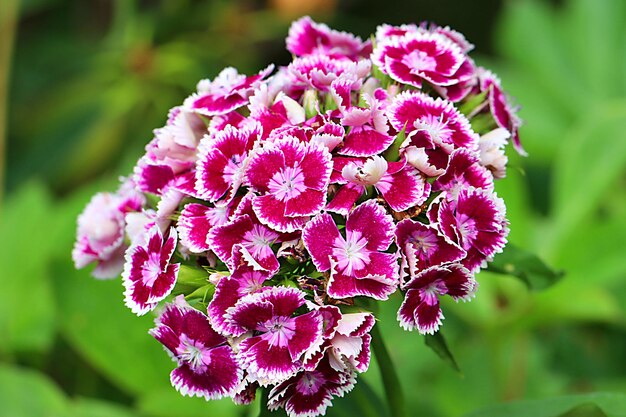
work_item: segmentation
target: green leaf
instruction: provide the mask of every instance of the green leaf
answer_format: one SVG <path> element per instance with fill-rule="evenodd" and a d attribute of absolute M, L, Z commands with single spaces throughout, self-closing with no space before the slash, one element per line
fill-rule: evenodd
<path fill-rule="evenodd" d="M 603 410 L 595 404 L 591 403 L 587 403 L 576 406 L 568 411 L 564 413 L 559 415 L 558 417 L 607 417 Z"/>
<path fill-rule="evenodd" d="M 137 407 L 142 416 L 151 417 L 205 417 L 209 416 L 232 417 L 240 417 L 248 407 L 234 404 L 231 399 L 227 398 L 216 400 L 207 401 L 203 398 L 193 397 L 184 397 L 171 386 L 170 387 L 149 392 L 138 398 Z"/>
<path fill-rule="evenodd" d="M 438 356 L 452 367 L 456 372 L 461 373 L 462 372 L 457 362 L 449 348 L 445 339 L 440 330 L 432 335 L 426 334 L 424 340 L 426 345 L 434 351 Z"/>
<path fill-rule="evenodd" d="M 153 316 L 136 317 L 123 303 L 123 288 L 119 279 L 100 281 L 94 279 L 85 271 L 77 271 L 67 261 L 55 263 L 55 288 L 58 301 L 62 334 L 69 344 L 87 360 L 92 366 L 100 371 L 112 382 L 122 389 L 135 395 L 170 386 L 169 373 L 174 366 L 158 342 L 146 333 L 153 325 Z"/>
<path fill-rule="evenodd" d="M 381 400 L 379 396 L 365 380 L 360 377 L 354 389 L 348 393 L 342 398 L 337 398 L 333 399 L 333 406 L 327 410 L 327 415 L 334 417 L 351 417 L 355 416 L 364 417 L 390 417 L 389 412 Z"/>
<path fill-rule="evenodd" d="M 119 405 L 98 400 L 84 398 L 80 398 L 73 401 L 71 405 L 71 417 L 136 417 L 137 414 L 127 408 L 119 406 Z"/>
<path fill-rule="evenodd" d="M 50 197 L 44 187 L 38 183 L 30 183 L 11 196 L 4 207 L 0 222 L 0 234 L 3 238 L 0 244 L 0 269 L 2 277 L 2 292 L 4 296 L 0 305 L 0 333 L 2 337 L 0 352 L 29 351 L 45 351 L 51 344 L 55 328 L 55 309 L 53 293 L 50 283 L 48 266 L 55 249 L 56 240 L 55 231 L 55 223 L 51 221 L 54 211 Z"/>
<path fill-rule="evenodd" d="M 58 387 L 45 376 L 36 372 L 0 364 L 0 415 L 10 417 L 69 417 L 68 406 L 64 395 Z"/>
<path fill-rule="evenodd" d="M 542 290 L 549 287 L 559 281 L 565 275 L 560 271 L 554 271 L 550 268 L 537 256 L 525 250 L 509 244 L 504 248 L 504 252 L 497 255 L 487 268 L 488 271 L 517 277 L 523 281 L 531 290 Z"/>
<path fill-rule="evenodd" d="M 375 325 L 371 332 L 372 339 L 371 344 L 378 363 L 385 391 L 387 402 L 391 415 L 395 417 L 403 417 L 408 415 L 400 381 L 395 368 L 380 332 L 379 325 Z"/>
<path fill-rule="evenodd" d="M 603 414 L 597 414 L 597 409 L 601 409 L 606 415 L 614 417 L 626 416 L 626 395 L 614 393 L 592 393 L 548 398 L 539 400 L 523 401 L 514 402 L 487 407 L 465 415 L 465 417 L 561 417 L 587 416 L 590 417 L 600 416 Z M 584 405 L 596 414 L 567 414 L 575 411 L 579 412 L 585 408 L 578 408 Z M 595 405 L 595 408 L 590 408 L 589 404 Z"/>

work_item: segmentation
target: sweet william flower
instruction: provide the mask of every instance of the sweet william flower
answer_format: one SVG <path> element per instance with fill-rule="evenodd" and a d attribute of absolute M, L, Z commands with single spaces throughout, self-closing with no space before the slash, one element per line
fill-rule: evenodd
<path fill-rule="evenodd" d="M 207 399 L 216 399 L 232 395 L 237 388 L 242 379 L 243 371 L 236 361 L 235 354 L 225 338 L 214 331 L 207 318 L 204 314 L 188 305 L 184 300 L 179 298 L 175 304 L 168 304 L 155 322 L 156 327 L 150 330 L 150 334 L 164 345 L 178 365 L 170 374 L 171 383 L 182 395 L 203 397 Z"/>
<path fill-rule="evenodd" d="M 357 296 L 366 296 L 381 300 L 387 299 L 389 295 L 396 290 L 398 282 L 398 270 L 395 255 L 385 252 L 391 244 L 395 227 L 392 219 L 379 204 L 370 200 L 359 205 L 346 219 L 345 236 L 340 233 L 334 220 L 329 214 L 323 213 L 317 216 L 306 225 L 303 231 L 304 244 L 313 262 L 319 271 L 331 271 L 328 283 L 327 292 L 330 297 L 341 299 Z"/>
<path fill-rule="evenodd" d="M 238 361 L 250 376 L 264 386 L 278 383 L 296 374 L 301 366 L 301 356 L 312 345 L 322 332 L 322 319 L 316 310 L 300 315 L 296 315 L 296 310 L 305 305 L 305 293 L 295 288 L 279 287 L 272 287 L 264 291 L 250 294 L 240 299 L 237 303 L 227 314 L 226 319 L 235 337 L 251 332 L 252 336 L 242 341 L 239 345 Z"/>
<path fill-rule="evenodd" d="M 146 243 L 139 243 L 130 247 L 126 253 L 126 261 L 122 275 L 125 292 L 125 303 L 136 315 L 143 315 L 155 308 L 160 301 L 170 294 L 175 284 L 180 264 L 171 264 L 170 260 L 176 247 L 177 237 L 176 229 L 171 227 L 166 238 L 158 227 L 156 226 L 149 230 Z"/>

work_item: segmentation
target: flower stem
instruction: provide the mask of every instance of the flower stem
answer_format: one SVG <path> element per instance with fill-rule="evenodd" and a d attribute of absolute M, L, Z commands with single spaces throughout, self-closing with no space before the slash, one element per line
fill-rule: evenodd
<path fill-rule="evenodd" d="M 371 331 L 372 339 L 372 347 L 378 363 L 384 387 L 387 402 L 392 416 L 397 417 L 405 417 L 407 416 L 404 398 L 398 376 L 388 351 L 385 345 L 378 325 L 375 325 Z"/>

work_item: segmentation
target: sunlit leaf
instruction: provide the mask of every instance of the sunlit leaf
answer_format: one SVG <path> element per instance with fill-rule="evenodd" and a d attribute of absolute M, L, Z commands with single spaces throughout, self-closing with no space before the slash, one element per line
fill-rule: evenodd
<path fill-rule="evenodd" d="M 445 339 L 440 330 L 432 335 L 428 334 L 424 335 L 424 340 L 426 345 L 434 351 L 443 361 L 447 363 L 456 371 L 460 373 L 462 372 L 457 362 L 449 348 Z"/>
<path fill-rule="evenodd" d="M 192 397 L 192 398 L 183 396 L 171 387 L 151 391 L 139 397 L 137 407 L 142 416 L 153 417 L 204 417 L 209 416 L 232 417 L 238 417 L 245 413 L 247 407 L 236 405 L 229 398 L 207 401 L 203 398 Z M 172 362 L 172 369 L 176 365 Z"/>
<path fill-rule="evenodd" d="M 65 396 L 57 386 L 49 379 L 43 375 L 33 371 L 0 364 L 0 415 L 10 417 L 69 417 L 68 405 Z"/>

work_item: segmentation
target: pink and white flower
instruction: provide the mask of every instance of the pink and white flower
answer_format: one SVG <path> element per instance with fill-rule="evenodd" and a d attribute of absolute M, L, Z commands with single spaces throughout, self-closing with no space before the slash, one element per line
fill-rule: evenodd
<path fill-rule="evenodd" d="M 438 211 L 428 214 L 433 220 L 436 215 L 438 229 L 447 237 L 457 243 L 466 251 L 468 256 L 461 263 L 472 272 L 476 272 L 482 267 L 486 266 L 486 261 L 490 260 L 497 253 L 501 252 L 507 242 L 506 238 L 509 232 L 508 223 L 505 216 L 505 208 L 503 200 L 493 193 L 486 190 L 471 187 L 467 189 L 462 189 L 455 200 L 442 199 L 439 205 L 435 205 L 430 209 Z"/>
<path fill-rule="evenodd" d="M 407 283 L 405 299 L 399 309 L 397 317 L 401 327 L 408 331 L 416 329 L 423 334 L 434 334 L 439 328 L 444 318 L 439 301 L 440 296 L 449 295 L 455 300 L 467 300 L 472 297 L 477 284 L 470 271 L 459 264 L 454 263 L 446 265 L 433 266 L 420 272 Z"/>
<path fill-rule="evenodd" d="M 392 243 L 395 226 L 391 217 L 385 213 L 384 209 L 374 201 L 370 200 L 359 205 L 346 219 L 345 236 L 340 233 L 332 217 L 326 213 L 322 213 L 306 224 L 303 233 L 303 241 L 318 271 L 331 271 L 328 283 L 327 292 L 330 297 L 339 299 L 357 296 L 366 296 L 381 300 L 385 299 L 396 290 L 398 283 L 398 266 L 395 254 L 385 253 Z"/>
<path fill-rule="evenodd" d="M 492 173 L 484 167 L 480 162 L 479 155 L 465 148 L 459 148 L 452 152 L 450 156 L 447 168 L 444 174 L 438 177 L 433 184 L 433 191 L 447 191 L 449 198 L 458 195 L 459 191 L 471 187 L 493 191 L 494 186 Z"/>
<path fill-rule="evenodd" d="M 236 69 L 230 67 L 225 69 L 212 81 L 206 79 L 199 82 L 197 88 L 197 92 L 186 99 L 184 103 L 184 107 L 199 114 L 207 116 L 224 115 L 248 103 L 248 98 L 263 79 L 269 75 L 273 69 L 271 65 L 257 74 L 250 76 L 242 75 L 238 73 Z"/>
<path fill-rule="evenodd" d="M 202 253 L 207 251 L 211 248 L 208 242 L 208 237 L 210 230 L 214 227 L 222 225 L 228 222 L 230 216 L 234 210 L 233 204 L 226 206 L 208 206 L 196 203 L 190 203 L 185 205 L 178 219 L 177 228 L 181 244 L 185 246 L 191 253 Z"/>
<path fill-rule="evenodd" d="M 227 396 L 231 396 L 237 388 L 242 379 L 243 371 L 236 361 L 235 354 L 224 337 L 215 332 L 205 315 L 189 306 L 184 300 L 177 299 L 176 304 L 168 304 L 155 322 L 157 326 L 150 330 L 150 334 L 165 346 L 179 366 L 170 373 L 171 384 L 183 395 L 202 397 L 208 399 L 217 399 Z"/>
<path fill-rule="evenodd" d="M 326 147 L 314 142 L 304 143 L 293 137 L 285 137 L 274 142 L 267 143 L 251 156 L 245 175 L 246 182 L 256 194 L 252 202 L 253 208 L 260 221 L 275 230 L 282 232 L 293 232 L 301 228 L 311 216 L 316 214 L 323 208 L 332 168 L 331 156 Z"/>
<path fill-rule="evenodd" d="M 159 302 L 169 295 L 175 285 L 180 264 L 171 264 L 170 260 L 176 247 L 177 237 L 176 229 L 171 227 L 166 238 L 158 227 L 154 226 L 149 232 L 146 243 L 141 242 L 130 247 L 126 252 L 126 261 L 122 275 L 125 292 L 125 303 L 136 315 L 143 315 L 155 308 Z"/>
<path fill-rule="evenodd" d="M 401 258 L 401 276 L 403 285 L 407 279 L 413 278 L 421 271 L 433 266 L 459 261 L 466 257 L 466 253 L 462 248 L 447 237 L 439 232 L 435 227 L 428 225 L 409 219 L 404 219 L 397 224 L 396 234 L 396 242 Z"/>
<path fill-rule="evenodd" d="M 400 37 L 392 37 L 379 43 L 374 50 L 372 56 L 372 61 L 383 72 L 396 81 L 416 87 L 421 88 L 424 81 L 434 85 L 446 87 L 465 82 L 471 78 L 475 72 L 473 64 L 458 45 L 442 34 L 417 31 L 419 32 L 408 32 Z"/>
<path fill-rule="evenodd" d="M 253 335 L 239 343 L 238 359 L 241 366 L 246 369 L 250 377 L 264 386 L 279 383 L 296 374 L 302 368 L 301 356 L 312 345 L 322 332 L 322 318 L 316 310 L 300 315 L 295 315 L 296 310 L 305 305 L 305 293 L 295 288 L 281 287 L 270 287 L 268 290 L 251 294 L 244 297 L 227 313 L 226 320 L 231 327 L 234 337 L 249 333 Z"/>
<path fill-rule="evenodd" d="M 358 37 L 352 34 L 345 32 L 341 32 L 331 29 L 326 24 L 314 22 L 310 17 L 306 16 L 293 22 L 289 30 L 289 34 L 286 40 L 287 50 L 296 56 L 319 55 L 325 55 L 334 58 L 342 58 L 354 60 L 361 58 L 367 58 L 371 52 L 371 41 L 364 42 Z"/>
<path fill-rule="evenodd" d="M 200 197 L 211 202 L 224 198 L 227 203 L 232 199 L 241 185 L 248 156 L 261 134 L 261 128 L 258 124 L 250 128 L 243 128 L 239 129 L 228 126 L 213 136 L 205 136 L 200 145 L 196 173 L 196 189 Z"/>

